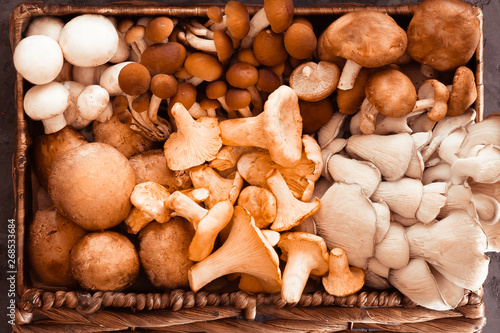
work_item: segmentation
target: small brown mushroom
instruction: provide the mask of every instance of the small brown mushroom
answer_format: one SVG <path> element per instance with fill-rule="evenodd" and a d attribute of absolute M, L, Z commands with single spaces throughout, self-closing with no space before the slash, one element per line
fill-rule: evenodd
<path fill-rule="evenodd" d="M 310 102 L 302 100 L 299 100 L 300 111 L 303 121 L 303 134 L 313 134 L 317 131 L 332 118 L 334 112 L 333 105 L 330 99 L 326 98 L 314 102 Z"/>
<path fill-rule="evenodd" d="M 265 0 L 264 3 L 264 8 L 267 20 L 268 20 L 272 30 L 276 33 L 281 33 L 288 29 L 292 23 L 294 11 L 294 6 L 292 0 Z"/>
<path fill-rule="evenodd" d="M 148 22 L 146 27 L 145 34 L 146 38 L 150 41 L 154 43 L 159 43 L 164 41 L 169 37 L 173 30 L 174 26 L 174 22 L 171 18 L 164 16 L 161 16 L 154 18 Z"/>
<path fill-rule="evenodd" d="M 205 81 L 210 82 L 217 80 L 221 76 L 223 71 L 223 67 L 221 63 L 213 56 L 209 54 L 200 52 L 196 52 L 190 54 L 186 59 L 184 63 L 185 69 L 193 76 L 201 79 Z"/>
<path fill-rule="evenodd" d="M 305 24 L 301 23 L 294 23 L 286 30 L 284 40 L 284 45 L 287 51 L 293 58 L 298 59 L 306 59 L 311 58 L 313 54 L 317 47 L 317 39 L 315 34 L 312 28 Z"/>
<path fill-rule="evenodd" d="M 165 74 L 173 74 L 183 66 L 187 53 L 185 48 L 182 44 L 175 42 L 169 42 L 167 43 L 156 43 L 146 48 L 141 57 L 141 62 L 150 72 L 152 76 L 162 73 Z"/>
<path fill-rule="evenodd" d="M 295 68 L 290 76 L 290 86 L 297 94 L 300 99 L 311 102 L 322 100 L 332 94 L 336 88 L 340 73 L 338 66 L 332 62 L 320 61 L 319 63 L 309 62 L 304 63 Z"/>
<path fill-rule="evenodd" d="M 464 113 L 475 101 L 477 97 L 477 88 L 475 82 L 474 73 L 468 68 L 464 66 L 460 66 L 455 72 L 451 89 L 450 96 L 448 102 L 448 109 L 447 116 L 458 116 Z"/>
<path fill-rule="evenodd" d="M 327 276 L 323 277 L 323 285 L 329 294 L 339 297 L 344 297 L 355 293 L 363 287 L 365 274 L 361 268 L 355 267 L 350 267 L 344 250 L 340 248 L 335 248 L 330 251 L 329 262 L 329 271 Z"/>
<path fill-rule="evenodd" d="M 266 29 L 259 32 L 255 38 L 253 45 L 253 51 L 257 60 L 263 65 L 272 67 L 284 63 L 288 56 L 287 52 L 284 45 L 284 34 L 282 33 L 278 34 L 269 29 Z"/>
<path fill-rule="evenodd" d="M 247 8 L 244 4 L 236 0 L 232 0 L 227 2 L 225 6 L 225 12 L 227 28 L 233 38 L 240 40 L 246 36 L 249 30 L 250 26 L 250 20 L 249 13 Z"/>

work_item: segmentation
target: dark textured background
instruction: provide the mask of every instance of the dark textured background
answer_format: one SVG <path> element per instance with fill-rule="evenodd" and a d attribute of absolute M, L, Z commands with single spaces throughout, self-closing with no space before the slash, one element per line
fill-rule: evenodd
<path fill-rule="evenodd" d="M 0 69 L 2 77 L 0 91 L 0 157 L 1 161 L 0 172 L 0 213 L 0 310 L 0 333 L 9 332 L 10 328 L 7 323 L 6 309 L 8 300 L 6 296 L 8 289 L 6 278 L 6 251 L 7 225 L 8 219 L 13 218 L 14 204 L 14 198 L 11 174 L 11 164 L 15 143 L 15 123 L 14 88 L 15 72 L 11 59 L 11 52 L 8 35 L 9 15 L 16 5 L 22 2 L 18 0 L 0 0 L 0 28 L 2 32 L 0 36 Z M 500 0 L 467 0 L 483 8 L 484 17 L 484 42 L 485 50 L 484 59 L 485 115 L 500 111 L 500 38 L 498 34 L 499 29 L 500 5 Z M 485 296 L 487 324 L 484 333 L 500 333 L 500 255 L 496 253 L 488 253 L 491 259 L 489 275 L 485 285 Z M 372 5 L 392 5 L 404 3 L 416 3 L 418 0 L 361 0 L 355 1 L 335 0 L 331 1 L 323 0 L 316 1 L 310 0 L 294 0 L 295 6 L 318 5 L 330 3 L 350 3 L 354 2 Z M 94 0 L 88 1 L 76 0 L 74 1 L 46 1 L 55 4 L 65 4 L 69 3 L 87 5 L 99 5 L 107 2 L 102 0 Z M 177 1 L 167 3 L 188 5 L 197 3 L 224 2 L 211 0 L 197 1 Z M 242 0 L 246 3 L 262 3 L 262 1 L 248 0 Z"/>

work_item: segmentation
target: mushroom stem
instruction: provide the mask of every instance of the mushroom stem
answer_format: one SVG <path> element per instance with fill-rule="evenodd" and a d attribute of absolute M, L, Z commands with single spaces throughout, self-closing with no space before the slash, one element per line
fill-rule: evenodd
<path fill-rule="evenodd" d="M 375 106 L 370 103 L 366 97 L 361 105 L 360 114 L 361 119 L 359 125 L 360 129 L 363 134 L 372 134 L 375 132 L 376 124 L 376 119 L 379 112 L 375 107 Z"/>
<path fill-rule="evenodd" d="M 358 74 L 362 67 L 362 66 L 357 63 L 353 60 L 347 59 L 341 74 L 339 80 L 337 87 L 338 89 L 345 90 L 349 90 L 353 88 Z"/>
<path fill-rule="evenodd" d="M 169 196 L 167 203 L 172 210 L 173 210 L 175 215 L 181 216 L 188 220 L 193 225 L 196 231 L 198 224 L 208 212 L 208 210 L 202 207 L 195 202 L 186 195 L 179 191 L 176 191 Z"/>
<path fill-rule="evenodd" d="M 241 49 L 250 48 L 252 45 L 255 38 L 259 32 L 269 26 L 269 23 L 263 6 L 260 10 L 255 13 L 250 21 L 250 27 L 249 31 L 246 36 L 242 39 L 240 47 Z"/>
<path fill-rule="evenodd" d="M 260 94 L 255 86 L 251 86 L 246 89 L 250 92 L 251 96 L 251 102 L 253 107 L 252 110 L 252 114 L 253 116 L 257 116 L 259 114 L 263 111 L 263 103 L 262 98 Z"/>
<path fill-rule="evenodd" d="M 210 39 L 204 39 L 199 37 L 190 31 L 187 31 L 185 34 L 186 41 L 188 42 L 190 46 L 201 51 L 215 53 L 216 49 L 214 41 Z"/>
<path fill-rule="evenodd" d="M 310 253 L 303 251 L 291 251 L 288 255 L 288 259 L 283 274 L 282 298 L 289 303 L 295 303 L 299 301 L 315 262 L 314 258 L 311 257 Z"/>
<path fill-rule="evenodd" d="M 194 34 L 198 36 L 202 36 L 211 39 L 213 39 L 214 35 L 214 32 L 206 27 L 202 24 L 195 20 L 191 20 L 190 24 L 187 25 L 187 28 Z"/>

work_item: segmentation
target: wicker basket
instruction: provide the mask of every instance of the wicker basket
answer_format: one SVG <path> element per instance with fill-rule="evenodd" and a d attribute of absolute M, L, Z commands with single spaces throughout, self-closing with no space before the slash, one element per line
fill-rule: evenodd
<path fill-rule="evenodd" d="M 91 292 L 76 290 L 56 290 L 40 287 L 32 282 L 24 257 L 25 233 L 33 216 L 30 174 L 30 148 L 33 136 L 29 120 L 25 116 L 23 108 L 23 96 L 26 83 L 18 73 L 15 88 L 17 117 L 16 150 L 13 163 L 16 210 L 18 256 L 17 291 L 20 298 L 16 311 L 16 325 L 12 327 L 14 332 L 92 332 L 115 331 L 230 332 L 240 331 L 259 332 L 287 332 L 322 331 L 335 332 L 358 331 L 397 332 L 480 332 L 485 324 L 484 304 L 480 295 L 472 293 L 465 296 L 459 307 L 453 310 L 435 311 L 417 306 L 396 290 L 380 291 L 364 290 L 348 297 L 335 297 L 323 291 L 304 293 L 298 304 L 286 304 L 277 294 L 253 294 L 240 291 L 218 292 L 174 290 L 169 292 Z M 38 2 L 29 2 L 17 6 L 10 16 L 10 39 L 13 48 L 18 44 L 26 27 L 34 17 L 45 15 L 61 16 L 66 18 L 85 13 L 95 13 L 118 16 L 168 15 L 175 16 L 206 16 L 208 6 L 174 7 L 164 4 L 140 2 L 117 3 L 104 6 L 49 5 Z M 360 4 L 337 5 L 332 4 L 328 6 L 296 8 L 296 14 L 314 16 L 320 19 L 331 20 L 346 12 L 367 8 Z M 480 121 L 483 114 L 483 50 L 482 39 L 470 66 L 475 71 L 478 94 L 475 106 Z M 388 7 L 370 7 L 408 22 L 416 5 L 401 5 Z M 482 25 L 482 13 L 479 8 L 475 8 L 478 17 Z M 259 7 L 249 6 L 250 13 L 254 13 Z"/>

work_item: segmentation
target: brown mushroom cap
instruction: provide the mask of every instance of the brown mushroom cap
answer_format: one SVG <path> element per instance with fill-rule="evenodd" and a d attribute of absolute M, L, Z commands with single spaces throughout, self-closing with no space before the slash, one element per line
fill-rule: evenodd
<path fill-rule="evenodd" d="M 226 94 L 227 90 L 227 84 L 223 81 L 218 80 L 210 83 L 206 86 L 206 94 L 208 98 L 212 99 L 216 99 L 222 97 Z"/>
<path fill-rule="evenodd" d="M 177 81 L 172 75 L 162 74 L 157 74 L 152 78 L 150 86 L 151 92 L 155 95 L 162 99 L 170 98 L 176 94 L 178 85 Z"/>
<path fill-rule="evenodd" d="M 77 286 L 77 282 L 72 275 L 69 262 L 69 254 L 71 249 L 87 232 L 81 227 L 61 216 L 57 212 L 55 207 L 50 207 L 36 212 L 30 227 L 29 232 L 28 252 L 30 257 L 30 264 L 37 277 L 43 282 L 52 285 L 71 287 Z M 57 251 L 52 250 L 57 248 Z"/>
<path fill-rule="evenodd" d="M 276 66 L 280 64 L 284 63 L 288 56 L 287 52 L 284 45 L 284 34 L 280 33 L 278 34 L 269 29 L 264 29 L 258 33 L 254 40 L 253 47 L 253 51 L 256 58 L 262 65 L 269 66 Z"/>
<path fill-rule="evenodd" d="M 233 55 L 234 51 L 233 43 L 230 36 L 226 32 L 221 30 L 214 31 L 214 36 L 213 38 L 217 53 L 218 58 L 220 62 L 224 62 L 228 60 Z"/>
<path fill-rule="evenodd" d="M 176 94 L 172 98 L 168 106 L 168 111 L 172 108 L 175 103 L 179 102 L 184 105 L 185 108 L 189 110 L 196 101 L 197 91 L 195 87 L 190 83 L 185 82 L 178 84 Z"/>
<path fill-rule="evenodd" d="M 371 104 L 382 114 L 389 117 L 403 117 L 412 111 L 415 105 L 417 98 L 417 94 L 414 86 L 411 81 L 406 75 L 399 71 L 394 69 L 387 69 L 372 74 L 368 79 L 365 89 L 366 97 Z"/>
<path fill-rule="evenodd" d="M 294 23 L 286 30 L 284 40 L 284 45 L 288 53 L 293 57 L 297 59 L 306 59 L 311 57 L 316 49 L 317 45 L 317 40 L 316 36 L 314 32 L 308 25 L 301 23 Z"/>
<path fill-rule="evenodd" d="M 191 54 L 187 57 L 185 61 L 184 66 L 189 73 L 193 76 L 209 82 L 216 80 L 221 76 L 223 71 L 223 67 L 221 63 L 213 56 L 209 54 L 200 52 L 196 52 Z"/>
<path fill-rule="evenodd" d="M 237 54 L 237 60 L 240 62 L 247 63 L 257 67 L 261 65 L 259 61 L 257 60 L 253 51 L 254 50 L 250 48 L 246 48 L 246 49 L 239 50 Z"/>
<path fill-rule="evenodd" d="M 452 88 L 450 94 L 448 102 L 448 107 L 447 116 L 458 116 L 466 112 L 467 108 L 473 104 L 477 97 L 477 90 L 475 82 L 474 73 L 468 68 L 464 66 L 460 66 L 455 72 L 453 80 Z"/>
<path fill-rule="evenodd" d="M 339 111 L 344 114 L 353 114 L 359 111 L 362 103 L 365 97 L 365 85 L 369 75 L 369 70 L 362 68 L 359 73 L 352 89 L 346 90 L 338 89 L 337 92 L 337 98 L 336 98 Z"/>
<path fill-rule="evenodd" d="M 265 0 L 264 3 L 264 9 L 272 30 L 276 33 L 280 33 L 285 31 L 291 24 L 293 19 L 294 9 L 293 0 Z"/>
<path fill-rule="evenodd" d="M 408 43 L 407 52 L 412 58 L 421 63 L 426 64 L 440 71 L 445 71 L 453 69 L 466 64 L 475 52 L 480 39 L 480 28 L 479 21 L 472 7 L 469 3 L 459 0 L 425 0 L 418 5 L 407 29 Z"/>
<path fill-rule="evenodd" d="M 104 143 L 93 142 L 79 146 L 66 152 L 54 161 L 48 180 L 48 191 L 59 212 L 64 216 L 88 230 L 103 230 L 117 225 L 124 220 L 131 208 L 131 204 L 129 198 L 135 184 L 135 178 L 134 171 L 126 157 L 116 149 Z"/>
<path fill-rule="evenodd" d="M 159 43 L 148 46 L 141 55 L 141 62 L 150 72 L 153 76 L 160 73 L 168 74 L 172 74 L 181 68 L 186 58 L 186 49 L 182 44 L 175 42 L 169 42 L 167 43 Z"/>
<path fill-rule="evenodd" d="M 387 14 L 380 12 L 368 10 L 362 10 L 345 14 L 331 24 L 323 33 L 325 38 L 323 41 L 323 46 L 328 53 L 351 60 L 362 66 L 371 68 L 384 66 L 393 62 L 401 56 L 405 51 L 407 44 L 407 39 L 406 32 Z"/>
<path fill-rule="evenodd" d="M 75 148 L 87 142 L 82 135 L 69 126 L 66 126 L 61 130 L 51 134 L 45 134 L 37 137 L 34 146 L 34 163 L 36 172 L 39 180 L 43 187 L 47 187 L 48 178 L 52 169 L 52 165 L 56 158 L 68 150 Z"/>
<path fill-rule="evenodd" d="M 161 223 L 153 222 L 148 224 L 139 234 L 140 246 L 139 254 L 141 263 L 144 268 L 149 279 L 155 287 L 172 289 L 179 288 L 184 288 L 189 285 L 188 276 L 188 271 L 194 263 L 189 259 L 188 252 L 189 246 L 194 235 L 194 230 L 191 224 L 186 220 L 180 217 L 174 217 L 167 223 Z"/>
<path fill-rule="evenodd" d="M 334 111 L 332 101 L 328 98 L 326 98 L 315 102 L 311 102 L 299 100 L 300 111 L 303 121 L 303 134 L 313 134 L 329 121 L 333 115 Z"/>
<path fill-rule="evenodd" d="M 152 94 L 151 91 L 147 90 L 147 91 L 133 99 L 131 105 L 134 110 L 138 112 L 144 112 L 148 110 L 149 108 L 151 98 Z"/>
<path fill-rule="evenodd" d="M 340 75 L 340 71 L 337 65 L 332 62 L 320 61 L 319 63 L 309 62 L 304 63 L 295 68 L 290 76 L 290 86 L 296 93 L 300 99 L 308 101 L 317 101 L 325 98 L 331 94 L 336 88 Z"/>
<path fill-rule="evenodd" d="M 138 255 L 136 249 L 130 240 L 120 233 L 111 231 L 103 231 L 91 233 L 82 238 L 72 249 L 70 255 L 70 264 L 73 275 L 83 288 L 91 290 L 108 291 L 123 289 L 131 285 L 136 279 L 139 273 L 140 264 Z"/>
<path fill-rule="evenodd" d="M 222 106 L 221 105 L 219 101 L 215 99 L 211 99 L 205 97 L 200 100 L 200 107 L 206 110 L 212 110 L 217 109 Z"/>
<path fill-rule="evenodd" d="M 163 41 L 169 37 L 173 30 L 174 26 L 172 19 L 164 16 L 160 16 L 152 19 L 148 23 L 146 27 L 145 35 L 148 40 L 154 43 L 159 43 Z"/>
<path fill-rule="evenodd" d="M 219 23 L 222 21 L 223 17 L 223 12 L 221 7 L 217 6 L 210 6 L 207 11 L 207 15 L 209 19 L 217 23 Z"/>
<path fill-rule="evenodd" d="M 133 43 L 140 39 L 141 39 L 145 36 L 146 28 L 145 26 L 141 25 L 134 25 L 128 29 L 124 36 L 124 39 L 126 43 Z"/>
<path fill-rule="evenodd" d="M 150 85 L 151 77 L 150 73 L 146 67 L 139 63 L 130 63 L 123 67 L 120 71 L 118 77 L 118 81 L 120 88 L 124 93 L 128 95 L 135 96 L 140 95 L 144 93 L 148 90 Z"/>
<path fill-rule="evenodd" d="M 233 88 L 228 90 L 225 96 L 226 102 L 228 107 L 234 110 L 244 109 L 244 108 L 248 107 L 251 101 L 251 94 L 248 90 L 244 89 L 237 89 Z"/>
<path fill-rule="evenodd" d="M 247 63 L 236 63 L 227 69 L 226 74 L 226 79 L 229 84 L 234 87 L 237 88 L 245 89 L 252 86 L 256 84 L 258 80 L 258 70 L 254 66 Z"/>
<path fill-rule="evenodd" d="M 278 88 L 281 84 L 280 78 L 272 71 L 268 69 L 264 68 L 260 68 L 258 71 L 258 80 L 256 86 L 259 89 L 267 93 L 271 93 Z"/>
<path fill-rule="evenodd" d="M 250 19 L 249 14 L 247 8 L 244 4 L 240 2 L 235 0 L 231 0 L 225 5 L 226 22 L 228 29 L 231 34 L 231 36 L 237 39 L 241 39 L 246 36 L 250 28 Z"/>

